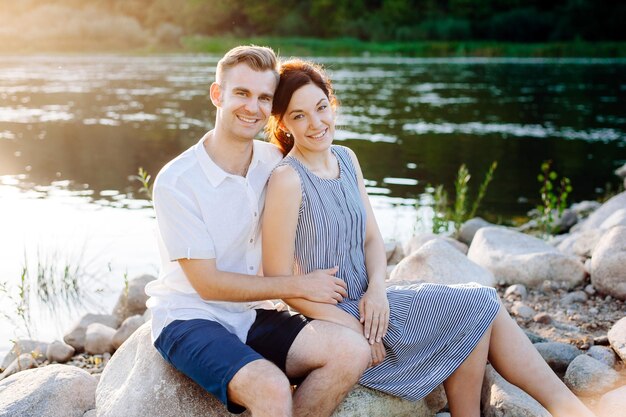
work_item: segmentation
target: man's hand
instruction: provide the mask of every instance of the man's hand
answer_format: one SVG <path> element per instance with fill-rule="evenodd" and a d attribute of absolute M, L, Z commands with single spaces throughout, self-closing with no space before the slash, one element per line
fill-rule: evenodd
<path fill-rule="evenodd" d="M 337 304 L 342 301 L 344 297 L 347 297 L 347 287 L 344 281 L 334 276 L 339 269 L 335 266 L 334 268 L 323 270 L 316 270 L 308 274 L 303 277 L 305 294 L 302 298 L 316 302 L 331 304 Z"/>
<path fill-rule="evenodd" d="M 381 363 L 384 359 L 386 355 L 385 347 L 384 346 L 382 342 L 375 342 L 375 343 L 371 345 L 371 359 L 372 357 L 371 367 L 373 367 Z"/>
<path fill-rule="evenodd" d="M 371 286 L 364 294 L 359 303 L 360 321 L 364 326 L 364 335 L 371 345 L 381 342 L 387 331 L 389 320 L 389 305 L 385 289 L 377 287 Z"/>

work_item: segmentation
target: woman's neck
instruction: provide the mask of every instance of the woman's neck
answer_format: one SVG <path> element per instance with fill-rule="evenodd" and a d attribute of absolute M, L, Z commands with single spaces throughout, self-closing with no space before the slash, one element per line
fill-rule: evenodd
<path fill-rule="evenodd" d="M 289 155 L 297 159 L 310 171 L 321 178 L 332 179 L 339 177 L 339 170 L 338 161 L 331 151 L 330 147 L 323 151 L 316 152 L 316 151 L 303 150 L 296 146 L 295 145 Z"/>

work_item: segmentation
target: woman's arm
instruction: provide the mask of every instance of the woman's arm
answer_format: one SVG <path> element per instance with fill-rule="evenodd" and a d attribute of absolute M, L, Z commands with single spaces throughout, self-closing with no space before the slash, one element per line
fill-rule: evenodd
<path fill-rule="evenodd" d="M 298 175 L 289 165 L 276 168 L 269 181 L 266 196 L 262 227 L 262 240 L 263 268 L 265 276 L 278 276 L 293 275 L 293 267 L 295 248 L 295 242 L 299 211 L 302 197 L 302 192 Z M 302 298 L 284 299 L 284 301 L 289 305 L 304 315 L 311 318 L 328 321 L 345 326 L 361 334 L 363 333 L 363 328 L 359 321 L 349 314 L 333 305 L 313 302 Z M 333 270 L 329 273 L 336 273 L 336 268 Z"/>

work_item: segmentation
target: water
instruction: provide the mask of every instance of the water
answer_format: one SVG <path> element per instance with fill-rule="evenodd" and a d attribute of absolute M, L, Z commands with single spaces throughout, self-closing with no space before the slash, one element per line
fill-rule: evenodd
<path fill-rule="evenodd" d="M 153 242 L 154 222 L 148 202 L 137 191 L 140 184 L 129 179 L 141 166 L 154 175 L 166 161 L 196 142 L 212 125 L 215 114 L 207 95 L 218 57 L 193 55 L 141 57 L 125 56 L 3 56 L 0 63 L 0 277 L 14 292 L 25 264 L 31 272 L 64 258 L 65 264 L 84 264 L 83 291 L 93 295 L 91 305 L 57 313 L 57 319 L 43 307 L 33 313 L 37 336 L 46 339 L 58 338 L 85 309 L 109 312 L 126 277 L 158 270 L 158 254 Z M 523 215 L 538 202 L 537 174 L 542 161 L 552 159 L 556 170 L 572 179 L 574 200 L 598 198 L 618 182 L 611 172 L 626 162 L 626 60 L 318 58 L 331 72 L 341 104 L 337 142 L 351 147 L 359 157 L 378 221 L 385 239 L 406 239 L 417 227 L 428 228 L 431 197 L 425 192 L 429 185 L 444 184 L 450 194 L 458 166 L 464 162 L 472 174 L 470 196 L 474 194 L 492 160 L 500 163 L 480 213 L 493 221 L 510 221 Z M 0 354 L 16 334 L 13 325 L 3 322 L 0 334 Z M 15 318 L 12 305 L 6 298 L 0 300 L 3 310 Z"/>

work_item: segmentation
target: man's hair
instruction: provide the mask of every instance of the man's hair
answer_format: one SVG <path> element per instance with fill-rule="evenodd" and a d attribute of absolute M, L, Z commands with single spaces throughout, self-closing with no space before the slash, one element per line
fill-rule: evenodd
<path fill-rule="evenodd" d="M 278 69 L 278 61 L 274 52 L 271 48 L 251 45 L 249 46 L 239 46 L 232 49 L 226 53 L 222 59 L 218 62 L 216 70 L 216 82 L 219 83 L 223 82 L 224 74 L 230 69 L 239 64 L 243 63 L 247 65 L 252 69 L 256 71 L 271 71 L 275 74 L 277 82 L 279 78 Z"/>

